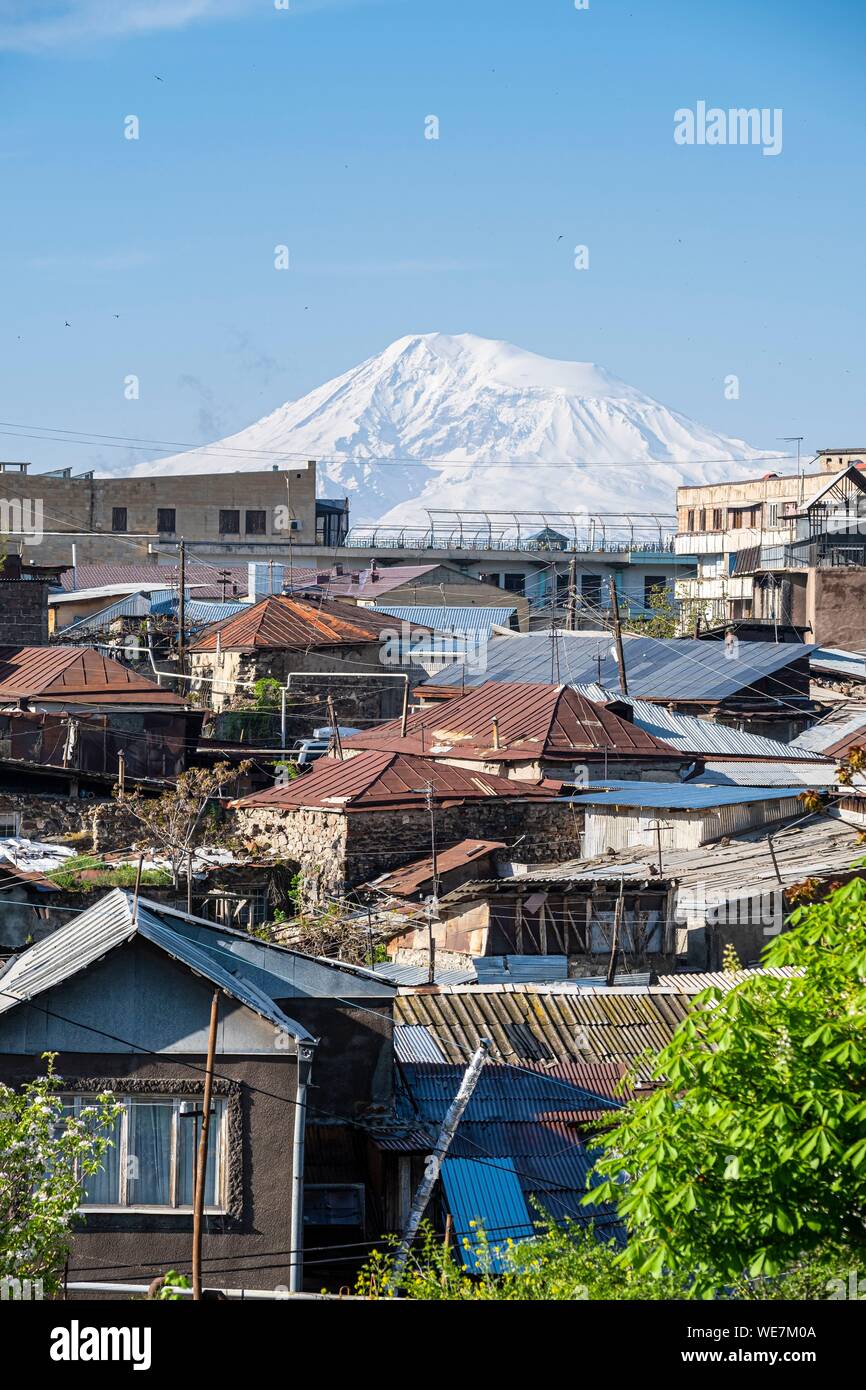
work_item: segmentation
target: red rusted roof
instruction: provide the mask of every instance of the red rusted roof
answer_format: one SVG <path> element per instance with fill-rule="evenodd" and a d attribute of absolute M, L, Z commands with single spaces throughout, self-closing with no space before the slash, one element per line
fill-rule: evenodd
<path fill-rule="evenodd" d="M 408 717 L 406 738 L 401 738 L 399 718 L 344 740 L 346 749 L 369 748 L 397 750 L 433 757 L 466 755 L 492 762 L 511 762 L 539 758 L 569 760 L 604 758 L 605 754 L 621 757 L 644 757 L 682 761 L 682 753 L 610 710 L 582 696 L 571 687 L 490 681 L 442 707 L 426 708 Z M 498 748 L 494 748 L 494 717 L 498 722 Z"/>
<path fill-rule="evenodd" d="M 273 596 L 265 598 L 242 612 L 209 627 L 190 647 L 191 652 L 215 651 L 218 633 L 222 650 L 306 649 L 377 641 L 384 630 L 396 631 L 396 622 L 392 617 L 348 604 L 294 598 L 286 596 Z M 425 632 L 430 630 L 413 626 L 412 631 Z"/>
<path fill-rule="evenodd" d="M 534 783 L 511 780 L 400 753 L 369 751 L 347 760 L 330 757 L 318 758 L 312 771 L 285 785 L 254 793 L 234 803 L 238 807 L 271 807 L 278 809 L 314 808 L 348 811 L 424 806 L 427 782 L 432 783 L 434 803 L 446 805 L 492 798 L 537 801 L 549 801 L 560 793 L 561 783 L 548 781 Z"/>
<path fill-rule="evenodd" d="M 58 646 L 0 647 L 0 703 L 25 699 L 41 699 L 71 704 L 142 704 L 183 707 L 184 699 L 159 687 L 154 681 L 87 647 L 56 645 Z"/>
<path fill-rule="evenodd" d="M 427 855 L 399 868 L 376 880 L 376 885 L 380 890 L 402 896 L 409 896 L 433 878 L 432 856 Z M 437 854 L 437 876 L 441 877 L 449 872 L 484 858 L 497 850 L 506 848 L 504 841 L 465 839 Z"/>

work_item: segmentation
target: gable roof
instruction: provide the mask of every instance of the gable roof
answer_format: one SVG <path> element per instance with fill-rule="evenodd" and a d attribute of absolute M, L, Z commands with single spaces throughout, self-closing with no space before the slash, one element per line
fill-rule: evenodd
<path fill-rule="evenodd" d="M 793 756 L 801 756 L 805 753 L 820 753 L 830 757 L 837 757 L 852 747 L 866 744 L 866 702 L 853 704 L 846 701 L 841 707 L 834 709 L 823 719 L 798 735 L 788 746 Z"/>
<path fill-rule="evenodd" d="M 490 587 L 474 577 L 463 573 L 459 568 L 444 562 L 437 561 L 414 565 L 405 564 L 369 567 L 353 575 L 352 571 L 331 569 L 324 580 L 319 581 L 319 571 L 293 568 L 291 582 L 295 591 L 314 587 L 330 595 L 349 595 L 370 603 L 382 595 L 411 584 L 424 576 L 441 569 L 454 576 L 454 582 L 469 587 Z M 437 591 L 428 584 L 425 589 L 433 595 Z M 287 575 L 284 582 L 290 582 Z"/>
<path fill-rule="evenodd" d="M 60 581 L 63 591 L 69 593 L 87 589 L 100 589 L 108 587 L 144 584 L 167 588 L 177 584 L 179 571 L 177 565 L 163 565 L 155 563 L 121 564 L 85 564 L 67 568 Z M 223 596 L 222 568 L 197 559 L 189 567 L 186 579 L 187 587 L 195 590 L 196 597 L 210 597 L 219 598 Z M 248 588 L 248 569 L 246 565 L 227 568 L 226 597 L 231 598 L 233 589 L 240 595 L 246 595 Z"/>
<path fill-rule="evenodd" d="M 221 650 L 246 651 L 282 649 L 305 649 L 364 643 L 377 640 L 383 631 L 395 628 L 394 618 L 352 605 L 280 596 L 269 596 L 240 612 L 208 628 L 188 649 L 193 652 L 215 651 L 219 634 Z"/>
<path fill-rule="evenodd" d="M 831 476 L 804 505 L 803 510 L 808 510 L 819 502 L 838 485 L 844 482 L 853 482 L 861 492 L 866 492 L 866 478 L 861 470 L 855 465 L 851 464 L 840 472 Z"/>
<path fill-rule="evenodd" d="M 0 702 L 24 699 L 43 699 L 71 704 L 91 704 L 150 705 L 184 707 L 182 698 L 160 687 L 154 681 L 89 647 L 56 645 L 58 646 L 0 647 Z"/>
<path fill-rule="evenodd" d="M 543 758 L 573 761 L 610 755 L 681 761 L 685 755 L 635 724 L 585 697 L 572 687 L 552 684 L 490 681 L 462 697 L 408 716 L 406 738 L 401 737 L 401 720 L 395 720 L 345 739 L 345 748 L 375 748 L 406 751 L 427 756 L 476 756 L 492 763 Z M 497 719 L 499 747 L 494 747 L 493 720 Z"/>
<path fill-rule="evenodd" d="M 141 897 L 134 912 L 134 894 L 116 888 L 55 932 L 8 961 L 5 970 L 0 969 L 0 1014 L 36 997 L 87 969 L 136 936 L 142 937 L 297 1040 L 315 1041 L 305 1028 L 285 1013 L 277 1002 L 294 996 L 343 998 L 358 995 L 392 998 L 393 987 L 370 972 L 335 961 L 317 959 L 278 945 L 268 943 Z"/>
<path fill-rule="evenodd" d="M 740 642 L 737 660 L 730 660 L 722 643 L 687 639 L 657 639 L 624 634 L 626 672 L 630 694 L 644 699 L 715 703 L 738 694 L 748 695 L 751 686 L 799 662 L 804 666 L 813 647 L 796 643 Z M 477 671 L 457 661 L 430 678 L 423 688 L 437 691 L 442 687 L 476 687 L 488 681 L 567 683 L 577 685 L 595 682 L 615 690 L 619 687 L 618 669 L 608 633 L 603 638 L 558 630 L 554 639 L 549 632 L 495 636 L 486 647 L 486 670 Z M 807 676 L 804 670 L 804 697 Z"/>
<path fill-rule="evenodd" d="M 381 876 L 372 882 L 378 890 L 400 896 L 410 896 L 433 878 L 432 855 L 426 855 Z M 436 860 L 437 877 L 441 878 L 445 874 L 488 857 L 497 850 L 506 849 L 506 844 L 501 841 L 465 839 L 452 846 L 437 853 Z"/>
<path fill-rule="evenodd" d="M 256 792 L 233 803 L 237 808 L 270 807 L 276 809 L 312 808 L 348 812 L 363 810 L 409 808 L 425 805 L 426 784 L 431 782 L 434 801 L 444 806 L 492 798 L 531 801 L 549 801 L 560 795 L 561 783 L 547 781 L 532 783 L 511 780 L 397 752 L 372 750 L 344 760 L 329 756 L 317 759 L 311 771 L 284 785 Z"/>

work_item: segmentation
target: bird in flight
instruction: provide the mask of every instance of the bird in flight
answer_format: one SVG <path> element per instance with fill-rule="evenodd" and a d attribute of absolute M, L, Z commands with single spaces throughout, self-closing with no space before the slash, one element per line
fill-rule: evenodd
<path fill-rule="evenodd" d="M 65 321 L 65 325 L 66 327 L 70 327 L 72 325 L 67 321 Z"/>
<path fill-rule="evenodd" d="M 158 81 L 163 82 L 164 80 L 159 76 L 155 74 L 154 75 L 155 79 Z"/>

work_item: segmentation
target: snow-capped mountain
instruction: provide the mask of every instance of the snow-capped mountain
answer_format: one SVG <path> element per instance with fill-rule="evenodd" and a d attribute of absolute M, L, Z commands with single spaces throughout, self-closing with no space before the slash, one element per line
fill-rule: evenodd
<path fill-rule="evenodd" d="M 703 426 L 670 409 L 593 364 L 553 360 L 504 343 L 474 336 L 431 333 L 402 337 L 380 353 L 239 432 L 212 445 L 135 467 L 135 475 L 289 467 L 296 458 L 317 458 L 320 495 L 349 497 L 352 523 L 427 524 L 427 508 L 537 511 L 673 512 L 677 485 L 753 476 L 764 469 L 749 461 L 768 455 Z"/>

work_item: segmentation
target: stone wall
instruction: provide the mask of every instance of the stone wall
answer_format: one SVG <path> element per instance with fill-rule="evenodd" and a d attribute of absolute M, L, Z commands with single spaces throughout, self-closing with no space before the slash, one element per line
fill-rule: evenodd
<path fill-rule="evenodd" d="M 32 579 L 22 580 L 0 580 L 0 645 L 20 646 L 45 644 L 48 640 L 48 585 L 46 581 Z"/>
<path fill-rule="evenodd" d="M 281 856 L 298 863 L 302 873 L 301 896 L 306 903 L 321 902 L 325 895 L 338 896 L 345 890 L 430 853 L 430 821 L 426 809 L 343 813 L 302 809 L 285 810 L 264 806 L 238 809 L 234 814 L 237 834 L 256 839 Z M 437 847 L 441 851 L 465 838 L 496 839 L 512 844 L 520 838 L 517 852 L 521 861 L 540 863 L 579 858 L 583 813 L 562 802 L 540 804 L 493 799 L 436 810 Z"/>
<path fill-rule="evenodd" d="M 0 792 L 0 822 L 17 821 L 17 834 L 24 838 L 59 842 L 72 841 L 72 847 L 82 854 L 125 848 L 141 833 L 141 827 L 114 801 L 9 792 Z"/>

